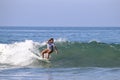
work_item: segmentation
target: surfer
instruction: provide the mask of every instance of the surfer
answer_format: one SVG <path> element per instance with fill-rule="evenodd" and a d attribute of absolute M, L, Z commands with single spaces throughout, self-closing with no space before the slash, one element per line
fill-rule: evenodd
<path fill-rule="evenodd" d="M 52 38 L 50 38 L 47 43 L 47 48 L 45 49 L 41 52 L 42 58 L 46 57 L 44 55 L 44 54 L 48 54 L 47 58 L 48 60 L 50 55 L 55 49 L 56 55 L 58 53 L 57 48 L 54 43 L 54 39 Z"/>

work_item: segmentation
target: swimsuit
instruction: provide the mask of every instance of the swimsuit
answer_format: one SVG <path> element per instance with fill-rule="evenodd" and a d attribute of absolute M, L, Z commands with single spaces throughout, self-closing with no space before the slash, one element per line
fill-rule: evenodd
<path fill-rule="evenodd" d="M 52 52 L 54 49 L 55 44 L 53 43 L 48 43 L 47 45 L 47 49 L 50 49 Z"/>

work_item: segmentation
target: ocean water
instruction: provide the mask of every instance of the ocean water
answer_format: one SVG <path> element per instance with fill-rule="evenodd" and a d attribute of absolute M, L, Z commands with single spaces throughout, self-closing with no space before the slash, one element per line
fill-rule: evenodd
<path fill-rule="evenodd" d="M 120 28 L 118 27 L 0 27 L 0 80 L 120 80 L 120 32 Z M 55 39 L 55 43 L 58 49 L 59 54 L 55 54 L 55 52 L 51 54 L 50 62 L 49 63 L 38 60 L 33 56 L 31 51 L 29 50 L 33 50 L 36 53 L 40 53 L 46 46 L 46 41 L 52 37 Z"/>

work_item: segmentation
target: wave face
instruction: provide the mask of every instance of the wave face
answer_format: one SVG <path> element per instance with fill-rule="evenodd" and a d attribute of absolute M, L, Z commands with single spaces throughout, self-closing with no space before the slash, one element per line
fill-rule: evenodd
<path fill-rule="evenodd" d="M 87 43 L 71 42 L 66 42 L 58 44 L 59 50 L 60 52 L 58 56 L 54 56 L 53 60 L 54 65 L 59 66 L 70 67 L 68 66 L 75 67 L 120 67 L 120 44 L 110 44 L 102 43 L 94 41 Z"/>
<path fill-rule="evenodd" d="M 23 42 L 16 42 L 12 44 L 0 44 L 0 65 L 5 64 L 19 66 L 31 66 L 48 67 L 120 67 L 120 44 L 110 44 L 102 43 L 94 41 L 86 43 L 75 42 L 71 42 L 60 39 L 59 39 L 55 41 L 59 51 L 58 55 L 54 54 L 55 53 L 51 54 L 51 63 L 44 63 L 38 60 L 32 55 L 30 50 L 28 49 L 31 49 L 38 53 L 44 48 L 46 47 L 45 44 L 45 42 L 35 42 L 31 40 L 27 40 Z"/>

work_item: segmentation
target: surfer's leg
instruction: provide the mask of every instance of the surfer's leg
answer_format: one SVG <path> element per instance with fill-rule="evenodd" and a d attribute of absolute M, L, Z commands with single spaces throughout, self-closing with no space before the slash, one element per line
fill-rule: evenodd
<path fill-rule="evenodd" d="M 49 50 L 47 53 L 48 54 L 47 59 L 49 59 L 50 54 L 54 51 Z"/>
<path fill-rule="evenodd" d="M 48 49 L 44 49 L 41 53 L 43 59 L 44 58 L 44 54 L 48 52 Z"/>
<path fill-rule="evenodd" d="M 49 61 L 49 58 L 50 54 L 48 53 L 47 58 Z"/>

